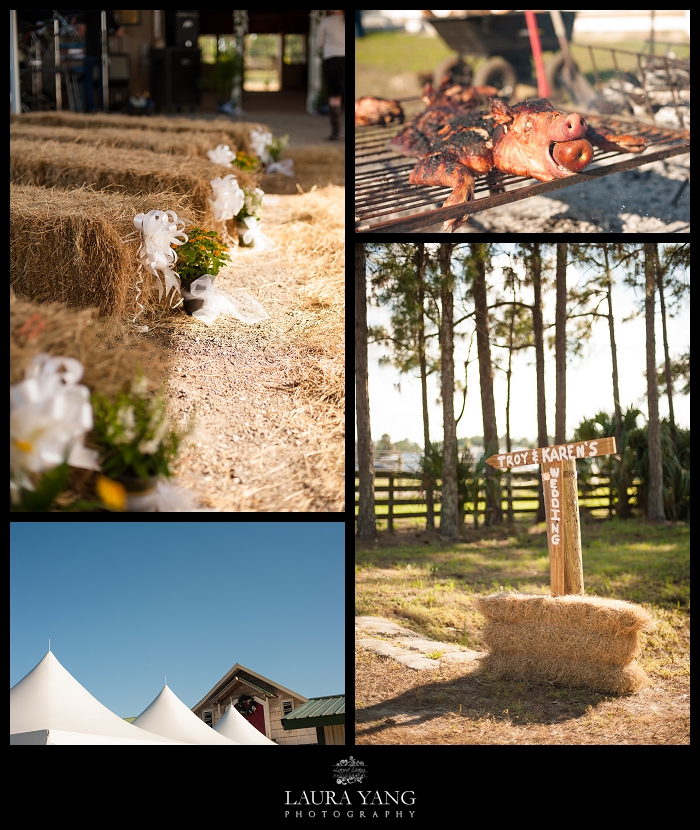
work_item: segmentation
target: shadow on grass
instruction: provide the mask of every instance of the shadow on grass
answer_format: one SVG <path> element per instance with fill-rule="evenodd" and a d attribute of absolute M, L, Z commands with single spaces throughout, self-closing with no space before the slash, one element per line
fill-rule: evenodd
<path fill-rule="evenodd" d="M 471 673 L 447 680 L 416 685 L 393 698 L 356 710 L 356 723 L 358 731 L 365 735 L 377 735 L 389 728 L 416 727 L 448 715 L 467 718 L 473 721 L 487 720 L 522 726 L 530 724 L 555 724 L 582 717 L 601 702 L 615 698 L 605 694 L 583 689 L 574 689 L 536 684 L 525 681 L 498 681 L 477 669 Z"/>

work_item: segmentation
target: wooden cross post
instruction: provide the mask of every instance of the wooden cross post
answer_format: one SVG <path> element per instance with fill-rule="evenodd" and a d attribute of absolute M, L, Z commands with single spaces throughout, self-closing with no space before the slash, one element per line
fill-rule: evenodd
<path fill-rule="evenodd" d="M 576 460 L 616 453 L 615 438 L 603 438 L 492 456 L 485 462 L 500 470 L 513 467 L 540 464 L 543 483 L 550 567 L 551 595 L 584 594 L 583 579 Z"/>

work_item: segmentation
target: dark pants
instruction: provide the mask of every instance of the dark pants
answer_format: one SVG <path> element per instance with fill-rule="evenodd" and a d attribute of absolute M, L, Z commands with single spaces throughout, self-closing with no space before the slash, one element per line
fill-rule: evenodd
<path fill-rule="evenodd" d="M 85 100 L 85 112 L 92 113 L 102 109 L 102 61 L 101 57 L 85 56 L 83 66 L 83 77 Z M 97 83 L 97 100 L 95 96 L 95 83 Z M 97 74 L 97 82 L 94 81 L 94 74 Z M 97 73 L 93 72 L 95 67 L 97 67 Z"/>
<path fill-rule="evenodd" d="M 340 96 L 344 98 L 345 80 L 345 60 L 344 56 L 326 58 L 323 62 L 323 67 L 324 75 L 328 97 Z"/>

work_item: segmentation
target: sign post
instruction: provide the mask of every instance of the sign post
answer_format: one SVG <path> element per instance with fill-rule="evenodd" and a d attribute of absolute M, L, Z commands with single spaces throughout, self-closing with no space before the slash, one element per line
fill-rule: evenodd
<path fill-rule="evenodd" d="M 540 464 L 542 474 L 550 565 L 550 588 L 552 596 L 584 593 L 577 481 L 576 460 L 616 453 L 615 438 L 603 438 L 523 451 L 516 453 L 498 454 L 486 459 L 486 463 L 498 469 Z"/>

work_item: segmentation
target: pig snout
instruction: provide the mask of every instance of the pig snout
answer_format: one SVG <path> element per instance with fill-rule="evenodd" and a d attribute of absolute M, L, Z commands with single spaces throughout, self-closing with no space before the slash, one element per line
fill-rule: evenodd
<path fill-rule="evenodd" d="M 561 114 L 556 117 L 549 126 L 547 132 L 550 141 L 565 141 L 583 138 L 588 130 L 588 126 L 583 117 L 575 113 Z"/>

